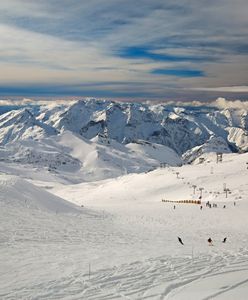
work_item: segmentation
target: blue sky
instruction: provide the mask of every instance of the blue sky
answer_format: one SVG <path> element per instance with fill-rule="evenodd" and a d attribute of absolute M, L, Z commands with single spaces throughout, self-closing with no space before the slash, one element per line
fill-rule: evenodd
<path fill-rule="evenodd" d="M 242 99 L 247 98 L 248 88 L 248 0 L 200 0 L 138 0 L 134 1 L 126 0 L 48 0 L 0 0 L 0 7 L 0 97 L 35 97 L 42 96 L 46 97 L 81 96 L 130 99 L 179 99 L 193 100 L 201 98 L 210 99 L 217 96 L 228 96 Z"/>

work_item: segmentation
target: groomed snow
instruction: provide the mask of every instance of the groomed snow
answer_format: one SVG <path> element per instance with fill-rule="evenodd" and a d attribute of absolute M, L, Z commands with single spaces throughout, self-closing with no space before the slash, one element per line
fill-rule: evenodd
<path fill-rule="evenodd" d="M 224 154 L 222 163 L 216 163 L 216 155 L 208 152 L 207 159 L 203 164 L 168 167 L 140 174 L 129 174 L 104 180 L 71 184 L 66 180 L 62 181 L 64 170 L 58 170 L 56 176 L 42 169 L 38 171 L 29 165 L 26 174 L 17 163 L 1 162 L 0 189 L 0 221 L 0 299 L 175 299 L 247 299 L 248 287 L 248 221 L 247 217 L 248 205 L 247 197 L 248 189 L 247 171 L 248 154 Z M 161 200 L 198 200 L 201 192 L 198 188 L 202 188 L 203 210 L 196 204 L 175 204 Z M 218 208 L 209 208 L 204 205 L 206 201 L 217 204 Z M 28 181 L 4 174 L 5 172 L 23 177 L 29 177 Z M 207 240 L 211 236 L 214 245 L 209 247 Z M 185 245 L 181 245 L 177 239 L 180 235 Z M 227 237 L 227 243 L 222 243 L 223 237 Z M 61 139 L 62 146 L 67 147 Z M 231 190 L 226 193 L 223 188 Z M 193 186 L 196 185 L 195 195 Z"/>

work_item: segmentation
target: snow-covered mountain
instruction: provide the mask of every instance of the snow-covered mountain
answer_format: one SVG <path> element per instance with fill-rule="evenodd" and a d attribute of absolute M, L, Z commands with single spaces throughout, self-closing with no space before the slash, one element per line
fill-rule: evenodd
<path fill-rule="evenodd" d="M 211 136 L 203 145 L 199 146 L 197 146 L 185 152 L 182 157 L 184 161 L 184 162 L 189 163 L 195 162 L 197 163 L 201 163 L 207 160 L 209 161 L 212 157 L 211 153 L 230 153 L 231 151 L 226 142 L 222 137 L 219 137 Z M 213 158 L 216 159 L 216 157 Z M 209 156 L 210 153 L 210 158 Z"/>
<path fill-rule="evenodd" d="M 174 150 L 180 155 L 194 148 L 206 144 L 212 136 L 223 139 L 232 152 L 244 152 L 248 151 L 248 112 L 243 109 L 230 109 L 220 110 L 216 108 L 204 106 L 194 107 L 176 107 L 169 105 L 150 105 L 139 103 L 120 103 L 108 101 L 92 100 L 82 100 L 61 105 L 52 105 L 42 106 L 38 110 L 36 106 L 32 112 L 32 107 L 10 111 L 4 114 L 0 115 L 0 145 L 6 145 L 13 141 L 34 140 L 39 140 L 50 136 L 57 135 L 65 131 L 69 131 L 86 139 L 91 140 L 99 136 L 105 137 L 108 140 L 116 141 L 120 144 L 126 144 L 135 143 L 140 140 L 151 143 L 164 145 Z"/>
<path fill-rule="evenodd" d="M 129 173 L 135 173 L 146 172 L 159 167 L 161 162 L 173 166 L 178 166 L 182 164 L 182 160 L 174 150 L 166 146 L 139 140 L 135 143 L 131 143 L 126 145 L 121 144 L 114 140 L 107 139 L 103 136 L 99 135 L 90 140 L 84 138 L 69 131 L 65 131 L 61 134 L 36 140 L 21 140 L 9 143 L 4 147 L 0 147 L 0 161 L 9 163 L 15 165 L 30 166 L 47 171 L 59 178 L 61 173 L 63 178 L 71 182 L 83 181 L 91 181 L 116 177 Z"/>
<path fill-rule="evenodd" d="M 54 135 L 58 133 L 56 129 L 42 122 L 38 121 L 35 117 L 29 110 L 24 108 L 24 109 L 10 111 L 0 116 L 0 145 L 4 145 L 10 142 L 15 141 L 29 139 L 39 139 L 46 136 Z"/>
<path fill-rule="evenodd" d="M 51 115 L 49 108 L 43 108 L 42 112 L 38 118 L 47 124 L 53 126 L 58 130 L 69 130 L 78 134 L 88 139 L 95 137 L 99 133 L 109 138 L 125 144 L 141 139 L 154 143 L 165 145 L 173 149 L 178 153 L 181 154 L 194 147 L 202 145 L 212 136 L 222 137 L 233 151 L 247 151 L 248 121 L 248 115 L 247 111 L 234 109 L 219 110 L 216 108 L 203 106 L 201 107 L 176 107 L 165 105 L 149 105 L 138 103 L 119 103 L 107 101 L 91 100 L 79 101 L 67 106 Z"/>

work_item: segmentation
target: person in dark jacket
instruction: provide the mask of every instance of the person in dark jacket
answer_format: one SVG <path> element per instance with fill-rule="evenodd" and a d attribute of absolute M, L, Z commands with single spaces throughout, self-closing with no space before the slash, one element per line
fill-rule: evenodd
<path fill-rule="evenodd" d="M 178 236 L 178 240 L 183 246 L 184 244 L 181 238 L 179 237 Z"/>
<path fill-rule="evenodd" d="M 222 242 L 222 243 L 226 243 L 227 237 L 225 237 Z"/>
<path fill-rule="evenodd" d="M 207 240 L 210 246 L 213 246 L 213 242 L 211 238 L 207 238 L 209 239 Z"/>

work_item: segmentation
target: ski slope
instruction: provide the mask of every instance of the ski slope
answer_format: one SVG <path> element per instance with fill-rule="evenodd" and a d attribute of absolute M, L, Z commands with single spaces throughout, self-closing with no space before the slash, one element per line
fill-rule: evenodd
<path fill-rule="evenodd" d="M 130 174 L 98 181 L 76 183 L 62 182 L 63 169 L 57 176 L 46 177 L 44 171 L 39 172 L 29 166 L 27 173 L 21 171 L 17 165 L 1 161 L 0 190 L 0 224 L 0 299 L 235 299 L 246 299 L 248 288 L 248 222 L 247 217 L 248 203 L 247 199 L 248 185 L 246 163 L 248 159 L 248 154 L 224 154 L 222 163 L 216 164 L 216 154 L 207 153 L 204 164 L 199 164 L 159 168 L 153 171 L 139 174 Z M 178 204 L 162 202 L 162 198 L 173 201 L 199 198 L 201 186 L 202 190 L 203 210 L 197 204 Z M 208 208 L 204 205 L 206 201 L 218 204 L 217 208 Z M 231 191 L 227 195 L 223 190 L 223 184 Z M 213 246 L 209 246 L 207 240 L 210 236 L 213 240 Z M 5 175 L 4 171 L 14 174 L 19 172 L 19 176 Z M 178 243 L 177 236 L 182 238 L 184 246 Z M 227 243 L 222 243 L 223 237 L 227 237 Z M 195 194 L 192 185 L 196 185 Z"/>

